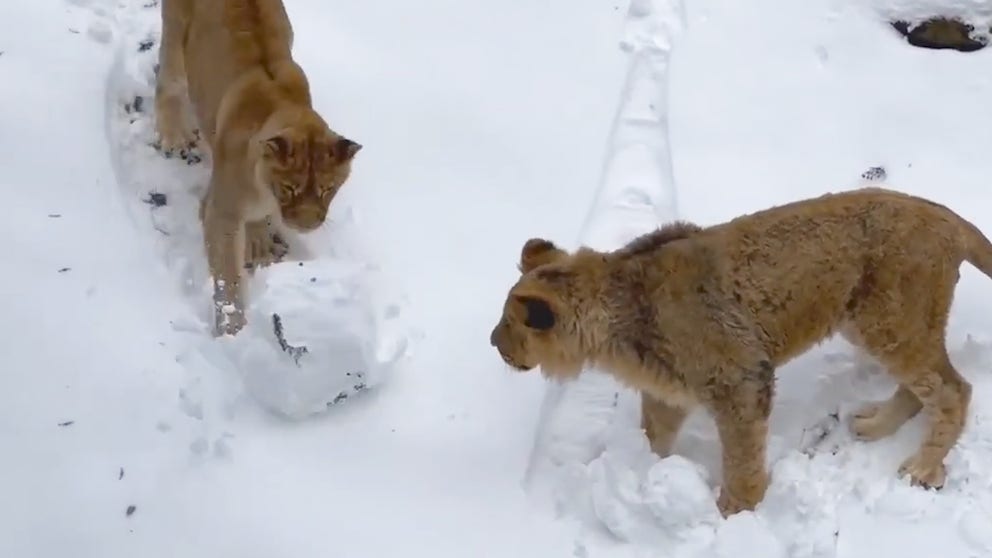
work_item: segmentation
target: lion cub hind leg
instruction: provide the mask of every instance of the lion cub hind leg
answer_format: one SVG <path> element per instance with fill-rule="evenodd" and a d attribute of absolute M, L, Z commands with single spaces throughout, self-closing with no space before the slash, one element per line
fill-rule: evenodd
<path fill-rule="evenodd" d="M 869 435 L 877 435 L 897 428 L 918 411 L 917 403 L 928 418 L 928 431 L 919 449 L 900 466 L 899 475 L 908 474 L 913 485 L 935 488 L 942 487 L 946 477 L 944 459 L 958 439 L 963 429 L 971 394 L 971 386 L 954 368 L 948 357 L 944 340 L 947 320 L 956 280 L 956 273 L 938 273 L 917 277 L 913 283 L 898 281 L 898 287 L 876 289 L 877 294 L 860 301 L 858 311 L 853 320 L 864 348 L 882 362 L 901 387 L 891 399 L 877 407 L 874 414 L 868 409 L 865 418 L 853 420 L 854 427 L 868 427 Z M 891 296 L 896 288 L 899 296 Z M 951 268 L 938 265 L 937 269 Z"/>
<path fill-rule="evenodd" d="M 183 12 L 189 10 L 188 2 L 181 0 L 161 0 L 161 19 L 162 29 L 159 50 L 159 66 L 155 90 L 155 123 L 161 150 L 168 156 L 179 153 L 194 146 L 197 138 L 193 129 L 189 126 L 186 116 L 189 109 L 189 103 L 184 55 L 184 41 L 189 21 L 189 14 Z"/>
<path fill-rule="evenodd" d="M 642 392 L 641 426 L 644 431 L 653 452 L 660 457 L 664 458 L 670 454 L 671 448 L 689 411 L 668 404 Z"/>
<path fill-rule="evenodd" d="M 905 356 L 916 357 L 911 361 L 905 357 L 901 359 L 896 354 L 891 360 L 892 371 L 899 377 L 899 381 L 918 398 L 929 420 L 928 431 L 924 440 L 918 450 L 903 462 L 899 469 L 899 476 L 909 475 L 912 484 L 930 488 L 942 488 L 946 477 L 944 459 L 957 441 L 963 429 L 971 394 L 971 386 L 956 370 L 950 362 L 943 345 L 943 339 L 930 342 L 931 349 L 925 360 L 918 360 L 919 353 Z"/>
<path fill-rule="evenodd" d="M 851 432 L 856 438 L 866 441 L 874 441 L 892 435 L 904 424 L 918 414 L 924 406 L 907 386 L 900 385 L 895 393 L 886 401 L 868 403 L 855 412 L 851 421 Z"/>

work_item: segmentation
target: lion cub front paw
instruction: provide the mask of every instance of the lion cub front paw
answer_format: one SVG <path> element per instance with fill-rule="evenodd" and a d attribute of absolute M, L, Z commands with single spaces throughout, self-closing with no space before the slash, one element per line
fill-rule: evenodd
<path fill-rule="evenodd" d="M 917 454 L 907 458 L 899 468 L 899 477 L 909 475 L 910 479 L 912 485 L 927 488 L 939 489 L 943 487 L 946 479 L 946 469 L 942 461 L 931 459 Z"/>
<path fill-rule="evenodd" d="M 215 302 L 215 328 L 214 332 L 215 336 L 230 335 L 236 335 L 246 325 L 247 321 L 243 310 L 236 305 L 228 303 L 219 302 Z"/>
<path fill-rule="evenodd" d="M 721 489 L 717 502 L 717 507 L 723 517 L 726 518 L 737 513 L 742 511 L 753 510 L 755 505 L 750 505 L 742 499 L 735 496 L 725 489 Z"/>
<path fill-rule="evenodd" d="M 197 131 L 190 129 L 184 125 L 158 120 L 157 123 L 158 146 L 160 150 L 168 156 L 179 153 L 184 150 L 189 150 L 195 147 L 199 139 Z"/>
<path fill-rule="evenodd" d="M 771 480 L 767 473 L 759 473 L 750 475 L 740 476 L 724 484 L 721 488 L 717 503 L 718 508 L 724 518 L 742 511 L 753 511 L 763 499 Z"/>
<path fill-rule="evenodd" d="M 245 241 L 245 268 L 250 269 L 267 266 L 282 261 L 289 251 L 288 244 L 278 234 L 271 232 L 265 222 L 246 224 L 245 230 L 246 234 Z"/>
<path fill-rule="evenodd" d="M 178 124 L 165 120 L 157 120 L 156 124 L 158 137 L 153 146 L 167 158 L 178 157 L 186 161 L 190 164 L 200 162 L 203 158 L 198 149 L 200 141 L 200 135 L 198 130 L 191 129 L 183 124 Z"/>

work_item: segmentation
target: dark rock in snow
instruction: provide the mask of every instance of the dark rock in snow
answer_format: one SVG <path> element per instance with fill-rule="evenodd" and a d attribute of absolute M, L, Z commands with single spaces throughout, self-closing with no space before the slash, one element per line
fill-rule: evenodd
<path fill-rule="evenodd" d="M 911 45 L 923 48 L 936 49 L 951 49 L 963 52 L 972 52 L 984 48 L 987 44 L 987 37 L 973 35 L 975 27 L 958 19 L 946 18 L 937 16 L 915 24 L 905 21 L 894 21 L 889 24 L 906 38 Z"/>

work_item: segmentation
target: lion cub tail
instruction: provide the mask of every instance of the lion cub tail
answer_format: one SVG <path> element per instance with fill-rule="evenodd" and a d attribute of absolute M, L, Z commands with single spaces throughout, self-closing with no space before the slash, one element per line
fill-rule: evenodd
<path fill-rule="evenodd" d="M 961 233 L 965 248 L 966 260 L 991 279 L 992 277 L 992 244 L 982 231 L 976 226 L 962 217 L 958 216 Z"/>

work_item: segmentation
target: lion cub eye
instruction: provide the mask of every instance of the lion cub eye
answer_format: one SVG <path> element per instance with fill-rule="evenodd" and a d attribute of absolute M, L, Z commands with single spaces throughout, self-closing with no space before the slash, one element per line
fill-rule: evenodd
<path fill-rule="evenodd" d="M 549 330 L 555 325 L 556 319 L 555 315 L 548 302 L 539 298 L 529 297 L 523 297 L 519 300 L 524 304 L 526 311 L 526 316 L 524 325 L 530 328 L 542 331 Z"/>
<path fill-rule="evenodd" d="M 294 184 L 288 183 L 280 183 L 278 187 L 278 191 L 279 197 L 286 199 L 291 198 L 296 195 L 296 189 Z"/>

